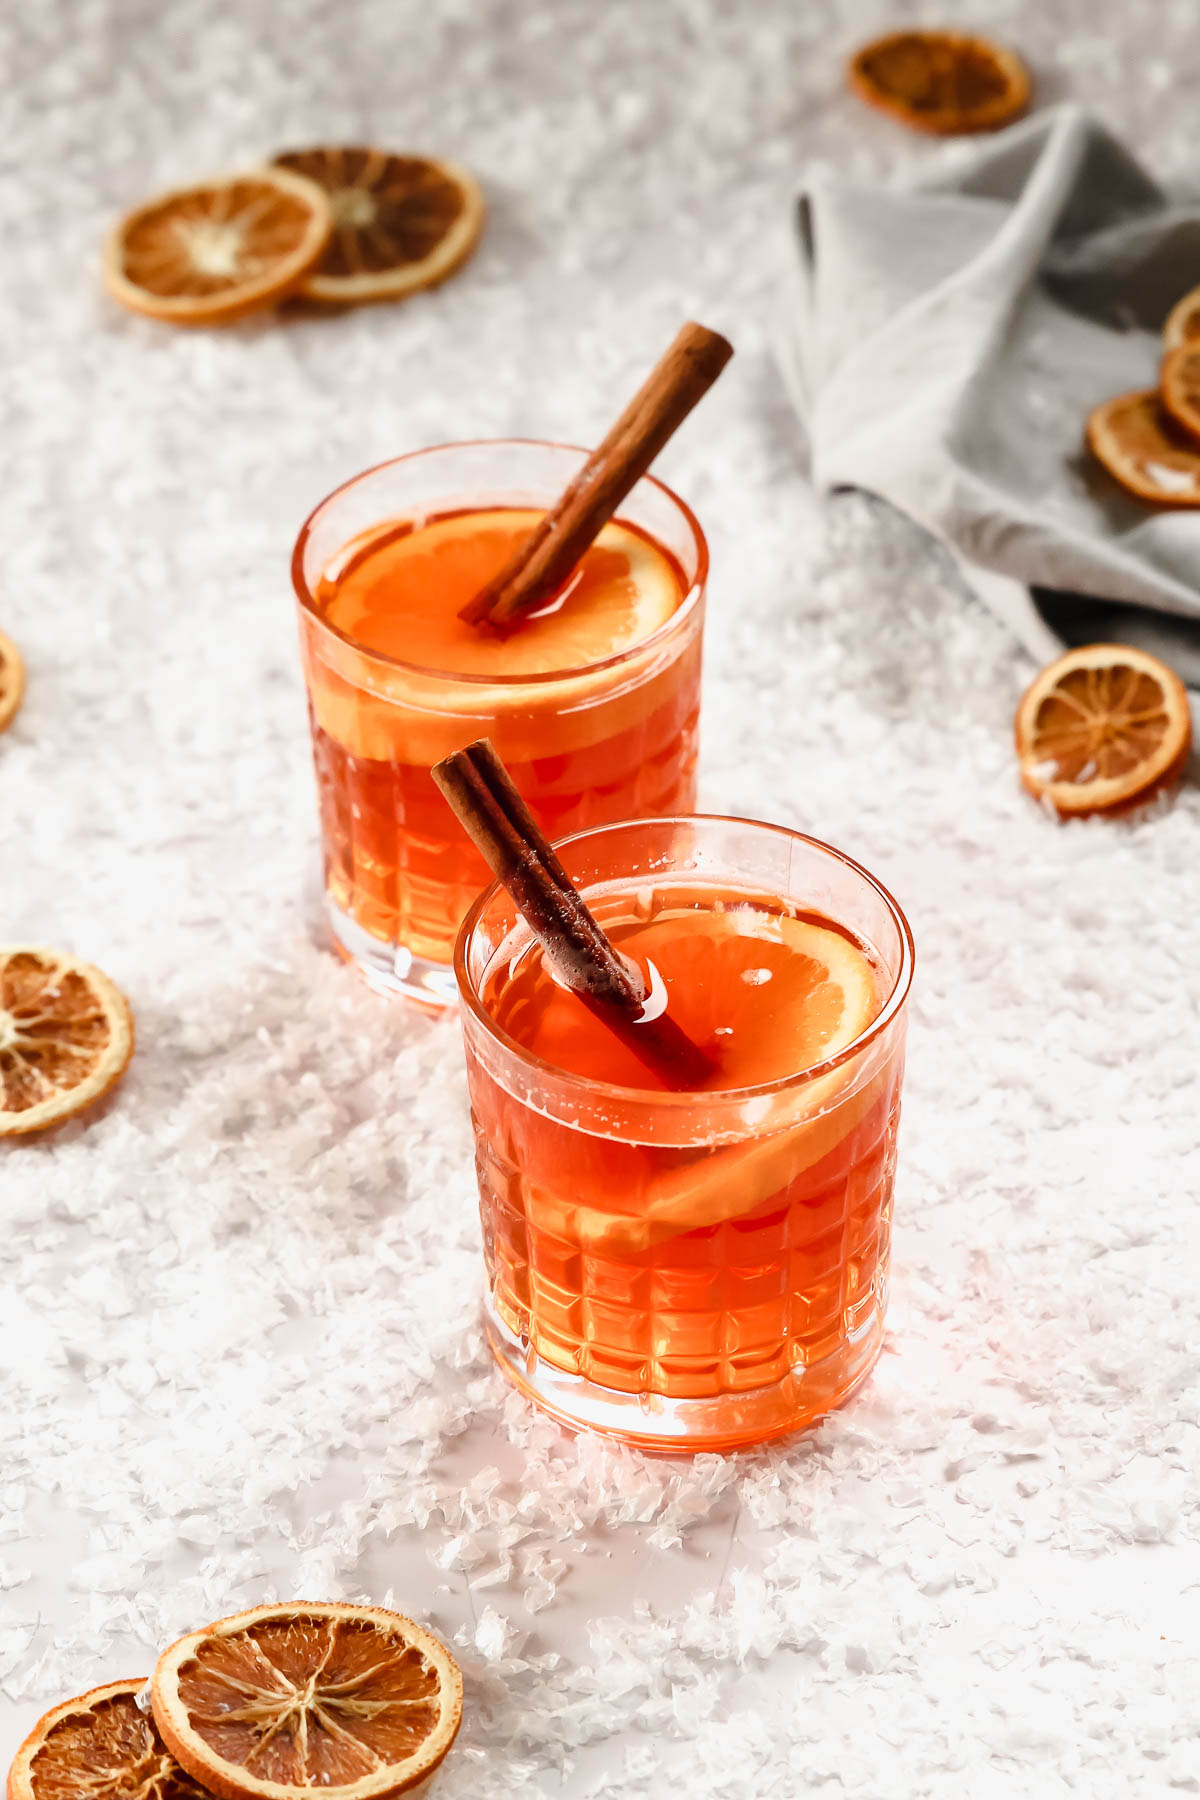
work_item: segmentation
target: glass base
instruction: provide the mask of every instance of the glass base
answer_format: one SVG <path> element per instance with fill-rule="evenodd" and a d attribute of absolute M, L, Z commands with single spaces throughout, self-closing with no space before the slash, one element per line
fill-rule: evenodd
<path fill-rule="evenodd" d="M 544 1361 L 533 1347 L 522 1343 L 496 1314 L 489 1295 L 485 1300 L 485 1328 L 492 1351 L 501 1370 L 519 1390 L 563 1424 L 607 1434 L 646 1451 L 676 1454 L 735 1450 L 785 1435 L 807 1426 L 846 1401 L 870 1373 L 880 1353 L 884 1332 L 883 1310 L 874 1311 L 830 1356 L 815 1364 L 798 1367 L 771 1387 L 710 1398 L 672 1400 L 653 1394 L 636 1395 L 602 1387 Z"/>
<path fill-rule="evenodd" d="M 440 1010 L 457 1003 L 457 990 L 452 966 L 417 956 L 403 946 L 389 944 L 369 934 L 326 894 L 325 907 L 335 948 L 342 957 L 354 966 L 370 988 L 384 997 L 400 997 L 425 1007 Z"/>

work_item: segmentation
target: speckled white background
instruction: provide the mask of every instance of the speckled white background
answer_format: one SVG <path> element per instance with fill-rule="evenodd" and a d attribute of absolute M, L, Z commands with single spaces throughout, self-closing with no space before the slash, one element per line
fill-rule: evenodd
<path fill-rule="evenodd" d="M 104 1115 L 1 1155 L 0 1659 L 5 1751 L 48 1703 L 109 1676 L 148 1669 L 157 1644 L 199 1621 L 271 1594 L 389 1598 L 453 1638 L 467 1673 L 468 1713 L 445 1796 L 763 1795 L 1121 1797 L 1200 1792 L 1198 1138 L 1195 1077 L 1200 805 L 1194 777 L 1173 808 L 1132 824 L 1053 825 L 1016 790 L 1009 719 L 1030 664 L 914 532 L 853 499 L 819 510 L 768 346 L 792 190 L 816 165 L 892 182 L 943 152 L 863 112 L 841 89 L 843 54 L 872 27 L 932 9 L 864 0 L 430 0 L 226 6 L 51 0 L 3 16 L 3 623 L 28 654 L 28 702 L 0 749 L 0 898 L 5 936 L 65 944 L 102 962 L 133 998 L 140 1049 Z M 311 502 L 362 465 L 444 437 L 520 433 L 592 439 L 686 314 L 727 330 L 740 354 L 662 467 L 702 514 L 714 555 L 702 771 L 706 805 L 773 816 L 835 840 L 880 872 L 909 909 L 919 943 L 889 1349 L 862 1399 L 808 1437 L 760 1456 L 656 1464 L 564 1436 L 507 1396 L 480 1349 L 477 1236 L 456 1031 L 379 1008 L 319 946 L 313 797 L 286 576 L 291 537 Z M 150 190 L 313 139 L 341 137 L 454 154 L 480 171 L 493 213 L 479 256 L 451 286 L 397 309 L 187 336 L 118 314 L 99 291 L 96 249 L 112 214 Z M 1006 35 L 1029 54 L 1046 97 L 1074 96 L 1102 113 L 1166 176 L 1194 154 L 1200 58 L 1193 0 L 999 0 L 939 9 Z"/>

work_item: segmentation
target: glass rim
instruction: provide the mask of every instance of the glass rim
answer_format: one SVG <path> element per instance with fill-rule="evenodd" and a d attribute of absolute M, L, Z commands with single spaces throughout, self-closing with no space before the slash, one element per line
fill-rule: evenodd
<path fill-rule="evenodd" d="M 704 591 L 710 566 L 707 541 L 695 513 L 673 489 L 653 475 L 644 474 L 631 492 L 644 482 L 659 490 L 683 517 L 697 548 L 697 569 L 678 608 L 651 633 L 605 658 L 560 669 L 504 677 L 499 684 L 495 674 L 457 672 L 430 667 L 367 648 L 322 616 L 316 605 L 303 571 L 304 553 L 319 516 L 337 499 L 374 475 L 441 452 L 492 448 L 525 447 L 563 451 L 585 458 L 592 453 L 580 446 L 535 438 L 509 437 L 493 439 L 468 439 L 427 446 L 374 464 L 339 484 L 314 506 L 301 526 L 291 557 L 292 584 L 302 609 L 317 626 L 357 654 L 410 675 L 468 687 L 534 688 L 621 666 L 675 631 L 693 614 Z"/>
<path fill-rule="evenodd" d="M 915 943 L 907 917 L 887 888 L 861 864 L 833 846 L 792 828 L 738 815 L 699 813 L 622 820 L 582 830 L 555 840 L 554 849 L 559 855 L 585 840 L 637 826 L 684 826 L 695 823 L 746 825 L 806 845 L 848 868 L 878 894 L 895 926 L 901 945 L 900 966 L 882 1007 L 864 1029 L 835 1055 L 805 1069 L 752 1086 L 712 1090 L 661 1091 L 601 1081 L 560 1067 L 531 1052 L 497 1024 L 481 1002 L 466 967 L 469 942 L 486 909 L 504 887 L 495 879 L 473 902 L 459 927 L 452 962 L 461 1001 L 496 1043 L 526 1066 L 615 1104 L 694 1105 L 698 1103 L 740 1103 L 775 1096 L 822 1079 L 862 1054 L 898 1017 L 908 997 L 915 967 Z"/>

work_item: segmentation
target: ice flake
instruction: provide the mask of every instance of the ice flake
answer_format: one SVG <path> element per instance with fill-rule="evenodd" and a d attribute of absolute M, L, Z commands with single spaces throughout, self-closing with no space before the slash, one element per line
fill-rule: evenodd
<path fill-rule="evenodd" d="M 474 1645 L 487 1662 L 497 1662 L 511 1658 L 519 1651 L 525 1639 L 525 1634 L 515 1627 L 493 1607 L 487 1606 L 480 1615 L 474 1633 Z"/>

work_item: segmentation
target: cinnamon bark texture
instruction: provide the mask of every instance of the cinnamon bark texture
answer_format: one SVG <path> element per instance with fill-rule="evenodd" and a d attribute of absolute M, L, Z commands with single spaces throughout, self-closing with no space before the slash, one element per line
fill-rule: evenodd
<path fill-rule="evenodd" d="M 589 546 L 686 417 L 714 383 L 734 353 L 726 338 L 692 321 L 685 325 L 621 416 L 572 482 L 504 568 L 461 611 L 460 616 L 470 623 L 509 629 L 531 610 L 548 601 L 562 587 Z"/>
<path fill-rule="evenodd" d="M 650 1020 L 642 1017 L 648 991 L 642 972 L 616 950 L 582 899 L 487 738 L 479 740 L 436 764 L 431 773 L 445 798 L 538 939 L 557 978 L 632 1049 L 642 1063 L 678 1092 L 704 1086 L 714 1071 L 711 1060 L 666 1013 Z"/>

